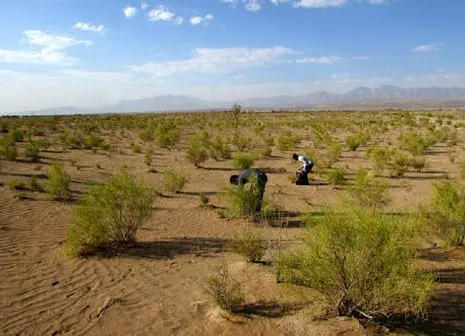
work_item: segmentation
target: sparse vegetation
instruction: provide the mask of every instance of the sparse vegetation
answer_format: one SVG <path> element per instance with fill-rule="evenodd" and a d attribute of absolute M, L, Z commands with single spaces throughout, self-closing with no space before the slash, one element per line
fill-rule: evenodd
<path fill-rule="evenodd" d="M 48 180 L 46 186 L 46 190 L 52 199 L 61 201 L 66 200 L 70 198 L 71 194 L 69 187 L 71 180 L 69 174 L 65 171 L 64 166 L 56 162 L 54 162 L 51 166 L 48 173 Z"/>
<path fill-rule="evenodd" d="M 232 277 L 228 268 L 227 265 L 224 265 L 216 271 L 216 273 L 207 280 L 206 291 L 209 295 L 220 308 L 233 313 L 238 311 L 244 301 L 244 295 L 242 291 L 242 287 L 240 283 Z"/>
<path fill-rule="evenodd" d="M 187 181 L 187 178 L 181 169 L 170 168 L 163 171 L 163 191 L 165 192 L 176 193 L 182 191 Z"/>
<path fill-rule="evenodd" d="M 232 238 L 229 246 L 232 251 L 243 256 L 247 261 L 251 262 L 255 262 L 260 261 L 264 254 L 266 248 L 264 244 L 264 240 L 261 234 L 257 230 L 253 230 L 249 228 L 245 228 L 235 233 L 235 234 Z"/>
<path fill-rule="evenodd" d="M 250 168 L 252 167 L 254 163 L 254 159 L 249 155 L 245 154 L 239 154 L 233 157 L 233 166 L 234 168 L 243 170 L 244 169 Z"/>
<path fill-rule="evenodd" d="M 334 185 L 343 185 L 345 181 L 345 172 L 344 168 L 335 168 L 333 169 L 329 169 L 325 171 L 325 176 L 329 183 L 333 184 Z"/>

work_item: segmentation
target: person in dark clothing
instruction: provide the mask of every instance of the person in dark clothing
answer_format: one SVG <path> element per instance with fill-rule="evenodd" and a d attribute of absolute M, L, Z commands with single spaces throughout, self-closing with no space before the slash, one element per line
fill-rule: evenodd
<path fill-rule="evenodd" d="M 257 208 L 256 210 L 258 214 L 260 212 L 266 184 L 268 181 L 267 175 L 262 170 L 249 168 L 242 171 L 237 175 L 231 175 L 230 180 L 230 184 L 237 185 L 241 187 L 248 183 L 252 183 L 251 188 L 251 192 L 256 192 L 257 196 L 260 200 L 260 202 L 257 202 Z"/>
<path fill-rule="evenodd" d="M 304 156 L 300 156 L 295 153 L 292 155 L 293 160 L 302 162 L 302 166 L 297 169 L 296 174 L 296 184 L 299 185 L 309 185 L 308 174 L 311 172 L 314 165 L 312 161 L 308 158 Z"/>

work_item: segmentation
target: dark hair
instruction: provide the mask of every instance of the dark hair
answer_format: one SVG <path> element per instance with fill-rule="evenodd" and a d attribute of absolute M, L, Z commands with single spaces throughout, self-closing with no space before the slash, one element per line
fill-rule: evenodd
<path fill-rule="evenodd" d="M 298 155 L 295 153 L 293 153 L 292 157 L 294 160 L 298 160 Z"/>
<path fill-rule="evenodd" d="M 230 178 L 230 183 L 236 185 L 238 184 L 238 175 L 231 175 Z"/>

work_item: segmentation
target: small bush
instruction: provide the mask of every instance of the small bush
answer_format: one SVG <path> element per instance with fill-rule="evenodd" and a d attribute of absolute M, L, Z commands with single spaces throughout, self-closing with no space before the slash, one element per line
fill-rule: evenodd
<path fill-rule="evenodd" d="M 380 175 L 383 174 L 384 170 L 388 167 L 391 156 L 391 150 L 387 147 L 381 147 L 379 148 L 370 148 L 367 152 L 367 153 L 371 158 L 373 162 L 374 166 L 375 172 Z"/>
<path fill-rule="evenodd" d="M 32 191 L 39 192 L 43 192 L 44 190 L 42 186 L 38 183 L 37 178 L 33 177 L 31 177 L 29 184 Z"/>
<path fill-rule="evenodd" d="M 272 153 L 272 151 L 271 147 L 266 147 L 262 149 L 259 154 L 260 156 L 265 158 L 267 157 L 271 157 Z"/>
<path fill-rule="evenodd" d="M 54 162 L 51 166 L 48 173 L 48 181 L 46 186 L 46 190 L 52 199 L 59 200 L 65 200 L 70 198 L 71 194 L 69 189 L 69 185 L 71 180 L 69 175 L 61 164 Z"/>
<path fill-rule="evenodd" d="M 207 205 L 209 203 L 209 199 L 205 194 L 201 193 L 200 193 L 199 198 L 201 205 Z"/>
<path fill-rule="evenodd" d="M 249 155 L 243 154 L 237 154 L 233 159 L 233 167 L 237 169 L 241 169 L 241 170 L 250 168 L 252 167 L 254 163 L 254 159 Z"/>
<path fill-rule="evenodd" d="M 396 177 L 403 177 L 407 171 L 408 170 L 409 160 L 408 156 L 401 152 L 394 152 L 394 154 L 389 164 L 391 169 L 391 176 Z"/>
<path fill-rule="evenodd" d="M 465 179 L 465 158 L 464 158 L 460 160 L 458 164 L 459 166 L 460 171 L 460 175 L 462 179 Z"/>
<path fill-rule="evenodd" d="M 146 165 L 150 167 L 152 165 L 153 157 L 153 149 L 154 148 L 150 147 L 146 149 L 144 155 L 144 161 Z"/>
<path fill-rule="evenodd" d="M 163 171 L 163 180 L 164 178 L 163 186 L 163 190 L 166 192 L 176 193 L 182 190 L 184 187 L 187 181 L 186 177 L 182 171 L 178 169 L 167 169 Z"/>
<path fill-rule="evenodd" d="M 280 151 L 290 151 L 294 150 L 296 146 L 300 143 L 300 140 L 298 136 L 293 134 L 287 133 L 289 134 L 282 135 L 278 138 L 277 142 L 277 146 Z"/>
<path fill-rule="evenodd" d="M 10 161 L 15 161 L 17 156 L 16 146 L 15 143 L 6 137 L 2 137 L 4 138 L 0 138 L 0 159 L 2 159 Z"/>
<path fill-rule="evenodd" d="M 188 160 L 197 167 L 199 167 L 203 163 L 209 158 L 209 142 L 201 135 L 199 136 L 195 136 L 191 141 L 185 153 Z"/>
<path fill-rule="evenodd" d="M 238 232 L 233 236 L 229 246 L 232 251 L 243 256 L 247 261 L 251 262 L 255 262 L 260 261 L 264 254 L 266 249 L 262 235 L 257 231 L 252 230 L 247 228 Z"/>
<path fill-rule="evenodd" d="M 75 256 L 91 254 L 110 247 L 134 242 L 137 231 L 148 218 L 152 211 L 152 204 L 155 198 L 155 194 L 151 188 L 128 173 L 127 169 L 121 169 L 118 174 L 112 177 L 103 185 L 92 186 L 82 199 L 76 209 L 75 214 L 70 223 L 66 245 L 68 252 Z"/>
<path fill-rule="evenodd" d="M 430 223 L 441 238 L 449 245 L 465 245 L 465 187 L 459 184 L 448 181 L 433 184 L 433 194 L 429 206 L 421 208 L 421 212 L 426 220 Z"/>
<path fill-rule="evenodd" d="M 18 142 L 22 142 L 24 138 L 24 133 L 18 130 L 10 130 L 8 134 L 8 138 L 11 142 L 15 143 Z"/>
<path fill-rule="evenodd" d="M 350 190 L 350 195 L 357 205 L 374 209 L 380 208 L 388 204 L 390 199 L 387 193 L 389 185 L 376 178 L 365 169 L 360 169 L 355 176 L 355 182 L 354 186 Z"/>
<path fill-rule="evenodd" d="M 356 151 L 360 146 L 360 143 L 356 136 L 351 136 L 346 140 L 346 144 L 348 148 L 352 151 Z"/>
<path fill-rule="evenodd" d="M 209 278 L 206 285 L 206 291 L 208 294 L 220 308 L 233 313 L 239 310 L 244 301 L 244 295 L 242 291 L 241 284 L 237 280 L 233 279 L 226 265 L 224 265 L 217 270 L 216 274 Z"/>
<path fill-rule="evenodd" d="M 165 120 L 160 123 L 157 128 L 155 134 L 155 141 L 158 146 L 162 148 L 168 148 L 172 147 L 178 143 L 180 139 L 180 132 L 178 128 L 174 122 L 170 120 Z"/>
<path fill-rule="evenodd" d="M 254 219 L 260 215 L 260 210 L 262 207 L 264 202 L 260 197 L 259 190 L 256 179 L 251 178 L 249 182 L 244 186 L 237 187 L 233 186 L 227 187 L 223 195 L 226 200 L 226 213 L 229 218 L 243 218 Z"/>
<path fill-rule="evenodd" d="M 22 179 L 16 178 L 14 179 L 9 180 L 7 184 L 10 189 L 15 190 L 27 190 L 26 185 L 26 184 Z"/>
<path fill-rule="evenodd" d="M 345 181 L 345 172 L 344 168 L 337 168 L 333 169 L 328 169 L 325 173 L 326 178 L 328 182 L 334 185 L 343 185 Z"/>
<path fill-rule="evenodd" d="M 103 147 L 101 146 L 105 144 L 105 140 L 99 136 L 91 135 L 87 137 L 84 144 L 84 148 L 89 149 L 98 148 Z"/>
<path fill-rule="evenodd" d="M 414 169 L 418 172 L 420 172 L 428 166 L 428 162 L 427 162 L 425 157 L 412 157 L 409 161 L 408 165 Z"/>
<path fill-rule="evenodd" d="M 30 142 L 26 145 L 25 149 L 25 153 L 24 153 L 27 158 L 31 159 L 32 162 L 38 162 L 40 159 L 40 149 L 34 142 Z"/>
<path fill-rule="evenodd" d="M 251 149 L 252 147 L 252 138 L 243 136 L 233 139 L 233 143 L 237 148 L 238 151 L 246 151 Z"/>
<path fill-rule="evenodd" d="M 133 151 L 133 152 L 138 154 L 142 152 L 142 148 L 140 144 L 133 143 L 131 146 Z"/>
<path fill-rule="evenodd" d="M 222 138 L 220 136 L 216 136 L 214 141 L 211 143 L 210 148 L 210 156 L 215 159 L 230 159 L 231 157 L 231 151 L 227 144 L 223 142 Z"/>
<path fill-rule="evenodd" d="M 322 293 L 336 314 L 341 315 L 354 315 L 362 313 L 377 318 L 422 316 L 426 314 L 429 301 L 433 293 L 434 285 L 433 276 L 418 269 L 416 263 L 417 245 L 415 224 L 402 218 L 387 215 L 382 213 L 345 205 L 330 210 L 312 227 L 308 227 L 304 250 L 298 253 L 283 253 L 277 260 L 275 266 L 279 281 L 293 283 L 310 287 Z"/>

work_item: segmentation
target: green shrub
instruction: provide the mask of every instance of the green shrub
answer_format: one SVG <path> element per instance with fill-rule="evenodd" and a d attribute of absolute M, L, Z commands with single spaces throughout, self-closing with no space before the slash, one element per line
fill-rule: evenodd
<path fill-rule="evenodd" d="M 74 134 L 67 137 L 67 145 L 72 149 L 81 149 L 83 146 L 85 141 L 83 136 L 81 133 L 77 133 L 75 132 Z"/>
<path fill-rule="evenodd" d="M 144 161 L 146 165 L 150 167 L 152 165 L 153 157 L 153 151 L 154 151 L 152 147 L 150 147 L 146 149 L 144 155 Z"/>
<path fill-rule="evenodd" d="M 408 156 L 401 152 L 394 152 L 394 153 L 389 164 L 391 169 L 391 176 L 396 177 L 400 177 L 404 176 L 408 169 L 409 161 L 409 160 Z"/>
<path fill-rule="evenodd" d="M 201 205 L 207 205 L 209 203 L 209 199 L 205 194 L 201 193 L 200 193 L 199 198 Z"/>
<path fill-rule="evenodd" d="M 271 147 L 266 147 L 262 149 L 259 154 L 260 156 L 265 158 L 267 157 L 271 157 L 272 153 L 272 151 Z"/>
<path fill-rule="evenodd" d="M 34 142 L 30 142 L 26 145 L 25 149 L 25 153 L 24 153 L 27 158 L 31 159 L 32 162 L 38 162 L 40 159 L 40 149 Z"/>
<path fill-rule="evenodd" d="M 365 169 L 360 169 L 355 176 L 355 182 L 353 187 L 349 191 L 352 200 L 358 205 L 362 207 L 366 207 L 370 208 L 375 209 L 381 208 L 389 203 L 390 199 L 387 193 L 389 185 L 380 180 L 376 178 Z"/>
<path fill-rule="evenodd" d="M 182 190 L 184 187 L 187 181 L 187 179 L 183 172 L 179 169 L 175 169 L 171 168 L 163 171 L 163 190 L 166 192 L 176 193 Z"/>
<path fill-rule="evenodd" d="M 279 281 L 293 283 L 310 287 L 322 293 L 336 314 L 341 315 L 352 315 L 363 314 L 378 318 L 422 316 L 426 313 L 429 301 L 433 293 L 434 281 L 432 275 L 418 270 L 416 263 L 416 251 L 417 245 L 415 225 L 406 219 L 374 211 L 344 206 L 327 211 L 316 225 L 308 228 L 304 250 L 298 253 L 283 254 L 277 259 L 275 267 Z"/>
<path fill-rule="evenodd" d="M 458 164 L 459 166 L 460 171 L 460 175 L 462 179 L 465 179 L 465 158 L 464 158 L 460 160 Z"/>
<path fill-rule="evenodd" d="M 429 142 L 420 135 L 416 133 L 407 133 L 405 134 L 401 134 L 398 139 L 399 144 L 399 148 L 407 151 L 414 156 L 423 155 L 425 150 L 430 147 L 433 143 Z"/>
<path fill-rule="evenodd" d="M 241 169 L 241 170 L 250 168 L 252 167 L 254 163 L 254 159 L 249 155 L 245 154 L 239 154 L 233 157 L 233 167 L 237 169 Z"/>
<path fill-rule="evenodd" d="M 209 296 L 211 296 L 214 301 L 220 308 L 233 313 L 238 311 L 244 302 L 244 296 L 240 282 L 239 282 L 232 277 L 226 264 L 221 267 L 217 270 L 216 274 L 209 278 L 206 284 L 206 291 Z"/>
<path fill-rule="evenodd" d="M 356 151 L 360 146 L 360 143 L 356 136 L 352 136 L 348 138 L 347 137 L 346 143 L 347 147 L 352 151 Z"/>
<path fill-rule="evenodd" d="M 70 198 L 71 194 L 69 189 L 69 185 L 71 180 L 69 175 L 61 164 L 54 162 L 49 169 L 48 176 L 48 182 L 47 180 L 46 190 L 52 199 L 59 200 L 65 200 Z"/>
<path fill-rule="evenodd" d="M 13 190 L 27 190 L 26 185 L 26 184 L 22 179 L 16 178 L 14 179 L 10 179 L 8 182 L 8 187 Z"/>
<path fill-rule="evenodd" d="M 33 177 L 31 177 L 29 184 L 32 191 L 39 192 L 43 192 L 44 190 L 42 186 L 38 183 L 37 178 Z"/>
<path fill-rule="evenodd" d="M 433 184 L 433 194 L 430 202 L 427 207 L 421 207 L 421 212 L 428 223 L 430 223 L 441 238 L 449 245 L 465 245 L 465 187 L 459 184 L 448 181 Z"/>
<path fill-rule="evenodd" d="M 229 218 L 243 218 L 254 219 L 261 214 L 258 209 L 262 208 L 264 201 L 260 197 L 258 185 L 256 178 L 251 177 L 249 182 L 244 186 L 237 186 L 239 187 L 231 186 L 226 188 L 223 196 L 226 200 L 226 213 Z"/>
<path fill-rule="evenodd" d="M 10 130 L 8 134 L 8 138 L 11 142 L 15 143 L 18 142 L 22 142 L 24 138 L 24 136 L 23 132 L 20 131 L 15 129 L 16 130 Z"/>
<path fill-rule="evenodd" d="M 341 153 L 341 144 L 338 142 L 331 142 L 329 145 L 329 160 L 334 163 L 335 163 L 339 160 Z"/>
<path fill-rule="evenodd" d="M 0 159 L 2 159 L 10 161 L 15 161 L 17 156 L 16 146 L 15 143 L 6 137 L 2 137 L 4 138 L 0 138 Z"/>
<path fill-rule="evenodd" d="M 156 145 L 162 148 L 168 148 L 172 147 L 178 143 L 180 139 L 180 131 L 174 122 L 170 120 L 166 120 L 161 122 L 156 129 L 155 138 Z"/>
<path fill-rule="evenodd" d="M 343 185 L 345 181 L 345 172 L 344 168 L 337 168 L 333 169 L 329 169 L 325 171 L 325 175 L 328 182 L 334 185 Z"/>
<path fill-rule="evenodd" d="M 251 149 L 252 147 L 252 138 L 243 136 L 233 139 L 233 143 L 237 148 L 238 151 L 246 151 Z"/>
<path fill-rule="evenodd" d="M 367 153 L 371 158 L 373 162 L 374 166 L 375 172 L 380 175 L 383 174 L 384 170 L 388 167 L 391 156 L 391 151 L 388 147 L 384 146 L 385 147 L 375 148 L 370 148 L 367 152 Z"/>
<path fill-rule="evenodd" d="M 132 143 L 131 145 L 133 152 L 138 154 L 142 152 L 142 148 L 140 144 Z"/>
<path fill-rule="evenodd" d="M 231 240 L 229 244 L 229 248 L 234 252 L 244 257 L 247 261 L 251 262 L 255 262 L 260 261 L 264 254 L 266 249 L 262 235 L 258 231 L 247 228 L 242 230 L 235 233 Z"/>
<path fill-rule="evenodd" d="M 214 141 L 211 143 L 210 148 L 210 156 L 215 159 L 230 159 L 231 157 L 231 151 L 227 144 L 223 142 L 222 138 L 220 136 L 216 136 Z"/>
<path fill-rule="evenodd" d="M 210 144 L 208 133 L 205 132 L 193 137 L 185 153 L 188 160 L 198 168 L 201 164 L 208 160 L 209 156 L 209 152 Z"/>
<path fill-rule="evenodd" d="M 418 172 L 420 172 L 428 166 L 428 162 L 427 162 L 425 157 L 412 157 L 409 161 L 408 165 L 414 169 Z"/>
<path fill-rule="evenodd" d="M 278 137 L 277 144 L 278 149 L 281 151 L 290 151 L 294 150 L 296 146 L 300 143 L 300 140 L 298 136 L 290 133 L 288 133 Z"/>
<path fill-rule="evenodd" d="M 135 241 L 137 231 L 150 216 L 152 212 L 152 204 L 155 198 L 155 192 L 143 182 L 138 180 L 125 169 L 121 169 L 118 174 L 112 177 L 103 185 L 92 186 L 82 199 L 76 209 L 75 214 L 70 223 L 66 245 L 68 252 L 75 256 L 92 254 L 100 250 Z"/>
<path fill-rule="evenodd" d="M 104 142 L 105 142 L 104 139 L 98 136 L 92 135 L 91 135 L 87 137 L 84 144 L 84 148 L 89 149 L 97 148 L 101 147 Z"/>

